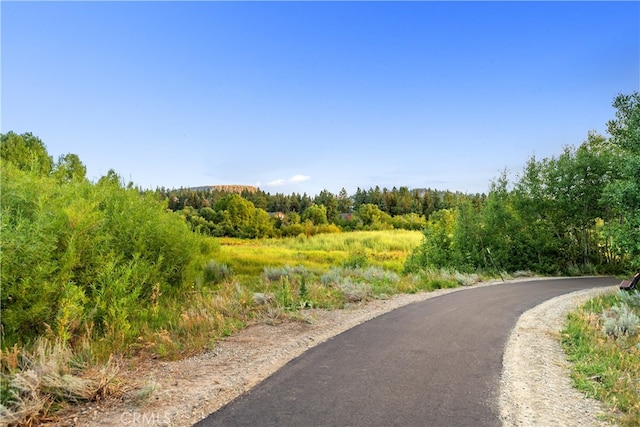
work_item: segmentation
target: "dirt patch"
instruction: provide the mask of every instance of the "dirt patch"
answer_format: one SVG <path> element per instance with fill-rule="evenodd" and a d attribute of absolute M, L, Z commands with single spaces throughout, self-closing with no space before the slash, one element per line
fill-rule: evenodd
<path fill-rule="evenodd" d="M 217 344 L 214 350 L 198 356 L 178 361 L 146 363 L 128 370 L 123 374 L 133 389 L 124 401 L 106 401 L 79 407 L 63 415 L 57 424 L 67 426 L 190 426 L 250 389 L 303 352 L 352 327 L 404 305 L 465 289 L 465 287 L 410 295 L 398 295 L 386 300 L 378 300 L 336 311 L 314 310 L 303 311 L 304 321 L 271 325 L 261 324 L 251 326 Z M 589 294 L 585 293 L 578 297 L 574 295 L 556 298 L 541 305 L 547 307 L 547 311 L 528 311 L 519 321 L 506 348 L 501 397 L 502 416 L 505 425 L 514 426 L 545 425 L 586 426 L 596 424 L 601 408 L 571 388 L 563 352 L 557 342 L 557 332 L 561 327 L 564 314 Z M 490 286 L 499 282 L 493 282 L 473 286 Z M 580 417 L 573 415 L 576 410 Z"/>

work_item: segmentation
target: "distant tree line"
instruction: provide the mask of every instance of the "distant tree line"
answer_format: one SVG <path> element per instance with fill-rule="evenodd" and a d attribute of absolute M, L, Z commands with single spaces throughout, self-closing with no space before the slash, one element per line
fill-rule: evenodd
<path fill-rule="evenodd" d="M 421 230 L 426 224 L 426 219 L 434 212 L 444 209 L 452 209 L 463 201 L 480 206 L 486 197 L 481 194 L 469 195 L 457 192 L 422 189 L 410 189 L 406 187 L 388 189 L 377 186 L 368 190 L 358 189 L 351 197 L 344 188 L 336 195 L 325 189 L 313 197 L 306 194 L 294 193 L 287 195 L 281 193 L 271 194 L 258 189 L 243 189 L 239 191 L 229 191 L 215 187 L 205 188 L 157 189 L 156 194 L 168 201 L 168 208 L 183 215 L 194 229 L 209 235 L 254 238 L 281 236 L 355 230 L 375 230 L 395 228 Z"/>

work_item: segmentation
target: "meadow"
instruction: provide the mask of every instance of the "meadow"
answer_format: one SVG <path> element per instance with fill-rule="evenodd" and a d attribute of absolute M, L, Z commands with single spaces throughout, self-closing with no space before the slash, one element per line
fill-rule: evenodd
<path fill-rule="evenodd" d="M 366 266 L 375 266 L 398 273 L 402 272 L 406 259 L 420 243 L 423 237 L 422 232 L 403 230 L 387 230 L 383 231 L 359 231 L 343 233 L 319 234 L 311 236 L 304 235 L 279 239 L 250 240 L 234 238 L 221 238 L 219 249 L 214 255 L 214 259 L 231 267 L 237 275 L 245 277 L 255 277 L 260 275 L 264 267 L 302 266 L 312 271 L 321 272 L 337 265 L 362 263 L 361 267 Z"/>

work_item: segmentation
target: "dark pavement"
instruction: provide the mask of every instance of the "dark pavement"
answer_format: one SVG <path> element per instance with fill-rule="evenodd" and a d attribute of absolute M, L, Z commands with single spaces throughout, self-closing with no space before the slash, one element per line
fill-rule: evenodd
<path fill-rule="evenodd" d="M 619 280 L 612 278 L 570 278 L 524 282 L 469 289 L 411 304 L 380 316 L 345 332 L 307 351 L 257 386 L 200 422 L 196 426 L 368 426 L 500 426 L 498 399 L 504 346 L 513 327 L 522 313 L 551 298 L 578 290 L 618 284 Z"/>

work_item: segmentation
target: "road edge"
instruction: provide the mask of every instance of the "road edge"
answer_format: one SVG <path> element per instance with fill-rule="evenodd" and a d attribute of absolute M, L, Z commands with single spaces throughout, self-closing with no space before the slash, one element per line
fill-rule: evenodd
<path fill-rule="evenodd" d="M 523 313 L 512 330 L 506 344 L 503 359 L 503 367 L 500 384 L 499 406 L 503 426 L 522 426 L 561 425 L 569 427 L 602 426 L 613 425 L 602 420 L 608 411 L 601 402 L 589 398 L 572 386 L 570 375 L 570 364 L 561 346 L 560 335 L 568 313 L 596 296 L 616 291 L 617 286 L 578 291 L 552 298 Z"/>

